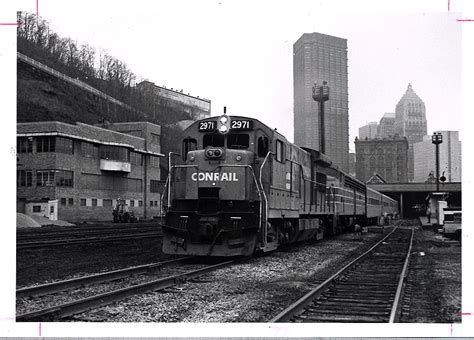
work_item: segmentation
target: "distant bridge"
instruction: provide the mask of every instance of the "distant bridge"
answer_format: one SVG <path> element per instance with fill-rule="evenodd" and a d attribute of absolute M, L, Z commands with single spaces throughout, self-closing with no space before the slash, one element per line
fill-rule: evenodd
<path fill-rule="evenodd" d="M 412 209 L 416 205 L 422 205 L 426 203 L 426 198 L 429 193 L 436 192 L 436 183 L 383 183 L 379 184 L 368 184 L 368 186 L 393 198 L 399 201 L 401 210 L 400 211 L 402 217 L 414 217 L 417 213 Z M 462 182 L 453 182 L 445 183 L 439 182 L 439 192 L 443 192 L 447 193 L 448 206 L 461 206 L 461 192 Z"/>

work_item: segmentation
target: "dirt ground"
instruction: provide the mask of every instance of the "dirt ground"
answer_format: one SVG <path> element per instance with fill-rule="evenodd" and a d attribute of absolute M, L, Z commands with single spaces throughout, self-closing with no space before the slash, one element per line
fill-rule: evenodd
<path fill-rule="evenodd" d="M 401 322 L 422 323 L 461 323 L 461 297 L 462 293 L 461 256 L 461 243 L 442 236 L 431 229 L 423 229 L 419 226 L 416 231 L 405 291 L 405 300 Z"/>

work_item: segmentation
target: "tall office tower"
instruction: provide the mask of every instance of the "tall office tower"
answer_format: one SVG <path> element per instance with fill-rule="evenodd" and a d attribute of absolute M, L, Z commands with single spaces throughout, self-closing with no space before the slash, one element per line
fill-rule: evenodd
<path fill-rule="evenodd" d="M 312 97 L 312 88 L 315 82 L 321 83 L 327 81 L 330 91 L 329 100 L 324 103 L 326 154 L 332 159 L 335 164 L 345 171 L 349 171 L 349 140 L 348 117 L 348 83 L 347 60 L 347 40 L 345 39 L 317 33 L 304 33 L 293 45 L 294 104 L 294 140 L 297 145 L 314 149 L 320 151 L 320 143 L 318 102 L 314 101 Z"/>
<path fill-rule="evenodd" d="M 359 139 L 366 139 L 364 138 L 371 139 L 376 138 L 378 134 L 378 123 L 376 122 L 369 122 L 368 124 L 359 128 Z"/>
<path fill-rule="evenodd" d="M 419 142 L 423 140 L 423 137 L 427 135 L 427 123 L 424 103 L 413 90 L 410 83 L 405 93 L 396 106 L 395 115 L 395 132 L 402 136 L 406 137 L 409 143 L 408 162 L 408 181 L 412 182 L 414 179 L 414 164 L 413 143 Z"/>
<path fill-rule="evenodd" d="M 462 173 L 461 168 L 461 141 L 459 141 L 459 131 L 440 131 L 443 137 L 443 142 L 439 146 L 439 163 L 440 175 L 446 177 L 446 182 L 460 182 Z M 422 142 L 418 142 L 413 144 L 415 162 L 414 165 L 414 182 L 425 182 L 431 173 L 432 175 L 436 176 L 436 161 L 435 146 L 432 142 L 431 136 L 425 136 Z"/>
<path fill-rule="evenodd" d="M 381 119 L 380 120 L 378 128 L 378 134 L 379 138 L 387 138 L 391 137 L 395 135 L 395 113 L 385 113 Z"/>

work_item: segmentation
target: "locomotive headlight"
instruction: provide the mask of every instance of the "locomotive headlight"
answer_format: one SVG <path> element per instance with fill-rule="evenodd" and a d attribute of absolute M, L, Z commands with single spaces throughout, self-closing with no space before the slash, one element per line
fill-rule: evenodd
<path fill-rule="evenodd" d="M 225 125 L 221 125 L 219 128 L 219 132 L 223 133 L 227 133 L 228 131 L 228 127 Z"/>
<path fill-rule="evenodd" d="M 189 160 L 192 162 L 196 161 L 195 160 L 195 157 L 194 156 L 190 156 Z"/>
<path fill-rule="evenodd" d="M 241 161 L 242 159 L 243 158 L 239 155 L 236 156 L 236 161 Z"/>
<path fill-rule="evenodd" d="M 226 124 L 228 121 L 228 117 L 226 116 L 221 116 L 220 119 L 219 119 L 222 124 Z"/>
<path fill-rule="evenodd" d="M 213 150 L 207 150 L 207 152 L 206 152 L 208 157 L 212 157 L 213 155 Z"/>

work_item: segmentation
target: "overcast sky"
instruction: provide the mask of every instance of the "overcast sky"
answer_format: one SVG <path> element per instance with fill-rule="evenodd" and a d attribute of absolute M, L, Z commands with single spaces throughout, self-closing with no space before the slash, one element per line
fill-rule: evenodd
<path fill-rule="evenodd" d="M 293 141 L 293 44 L 303 33 L 318 32 L 348 39 L 349 105 L 350 147 L 359 127 L 370 121 L 378 121 L 385 112 L 394 112 L 395 106 L 410 82 L 415 91 L 425 103 L 428 122 L 428 132 L 441 129 L 461 130 L 461 24 L 454 19 L 462 18 L 460 13 L 447 12 L 446 6 L 440 7 L 437 15 L 431 11 L 414 13 L 374 12 L 341 12 L 341 1 L 330 2 L 314 1 L 251 2 L 218 0 L 212 1 L 103 1 L 81 0 L 73 8 L 68 0 L 41 0 L 39 10 L 40 16 L 50 21 L 53 28 L 63 36 L 103 49 L 126 63 L 134 73 L 159 85 L 163 85 L 212 100 L 212 115 L 221 114 L 224 105 L 228 107 L 228 113 L 255 117 L 274 127 Z"/>
<path fill-rule="evenodd" d="M 385 112 L 392 112 L 409 84 L 425 103 L 428 122 L 428 133 L 438 130 L 461 130 L 461 136 L 467 139 L 464 144 L 463 173 L 470 174 L 469 151 L 466 147 L 472 122 L 472 61 L 472 49 L 466 49 L 474 40 L 474 22 L 456 22 L 461 18 L 474 19 L 473 0 L 451 0 L 451 13 L 447 11 L 448 0 L 413 0 L 383 1 L 378 0 L 246 1 L 215 0 L 211 1 L 39 0 L 39 13 L 61 35 L 106 51 L 126 63 L 134 73 L 155 83 L 212 100 L 212 115 L 220 115 L 225 104 L 228 113 L 255 117 L 274 127 L 293 141 L 293 44 L 303 33 L 318 32 L 348 39 L 350 149 L 359 127 L 371 121 L 378 121 Z M 1 160 L 10 159 L 10 167 L 2 166 L 3 190 L 2 203 L 3 211 L 10 212 L 11 221 L 0 239 L 5 272 L 15 276 L 14 218 L 15 204 L 15 125 L 14 114 L 16 105 L 15 92 L 16 34 L 14 26 L 1 26 L 0 31 L 0 70 L 1 78 L 0 104 L 4 117 L 2 135 Z M 189 336 L 210 335 L 337 336 L 344 327 L 335 328 L 330 325 L 318 325 L 317 333 L 309 334 L 304 328 L 276 327 L 235 327 L 233 333 L 226 333 L 227 325 L 212 325 L 213 332 L 209 333 L 204 325 L 195 325 Z M 445 325 L 390 328 L 390 335 L 451 336 L 474 335 L 472 319 L 464 318 L 463 325 Z M 35 0 L 0 1 L 0 22 L 15 22 L 15 10 L 35 11 Z M 3 280 L 1 292 L 0 321 L 11 320 L 14 307 L 15 280 Z M 74 324 L 62 325 L 62 331 L 53 332 L 51 326 L 45 324 L 43 336 L 66 335 L 94 335 L 99 326 Z M 171 336 L 182 335 L 186 327 L 174 328 L 170 325 L 148 324 L 148 329 L 160 330 L 148 335 Z M 38 336 L 38 323 L 16 326 L 11 324 L 7 325 L 19 335 Z M 382 334 L 376 328 L 356 325 L 345 336 L 374 336 Z M 102 335 L 136 336 L 141 334 L 115 324 Z M 474 312 L 473 294 L 469 288 L 463 291 L 463 312 Z M 472 179 L 468 174 L 463 180 L 463 192 L 472 193 Z M 469 287 L 473 285 L 471 271 L 463 271 L 463 286 Z M 464 104 L 464 120 L 461 124 L 461 100 Z M 461 83 L 461 51 L 464 57 Z"/>

